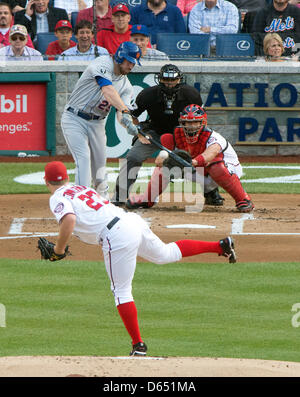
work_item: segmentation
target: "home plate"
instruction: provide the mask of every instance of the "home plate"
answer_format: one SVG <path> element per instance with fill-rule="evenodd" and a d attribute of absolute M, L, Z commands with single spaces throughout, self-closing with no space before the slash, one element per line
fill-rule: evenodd
<path fill-rule="evenodd" d="M 202 229 L 213 229 L 217 227 L 215 226 L 208 225 L 194 224 L 181 224 L 177 225 L 167 225 L 164 227 L 172 229 L 181 228 L 185 228 Z"/>

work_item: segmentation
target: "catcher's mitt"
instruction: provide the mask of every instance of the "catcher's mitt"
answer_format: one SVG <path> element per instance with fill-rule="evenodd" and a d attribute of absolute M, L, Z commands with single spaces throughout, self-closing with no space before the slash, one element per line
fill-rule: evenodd
<path fill-rule="evenodd" d="M 54 248 L 55 244 L 49 241 L 45 238 L 39 238 L 38 243 L 38 247 L 36 247 L 40 250 L 41 254 L 41 259 L 49 260 L 51 261 L 55 261 L 60 260 L 66 257 L 66 255 L 70 255 L 69 249 L 68 245 L 65 249 L 65 250 L 64 254 L 56 254 L 54 250 Z"/>
<path fill-rule="evenodd" d="M 170 169 L 174 167 L 178 167 L 182 168 L 182 169 L 186 167 L 186 165 L 180 162 L 180 158 L 181 159 L 185 160 L 188 164 L 192 165 L 192 158 L 189 152 L 179 149 L 175 149 L 172 153 L 176 156 L 172 157 L 170 154 L 169 156 L 163 163 L 164 166 L 169 168 Z M 179 161 L 175 159 L 177 155 L 179 157 Z"/>

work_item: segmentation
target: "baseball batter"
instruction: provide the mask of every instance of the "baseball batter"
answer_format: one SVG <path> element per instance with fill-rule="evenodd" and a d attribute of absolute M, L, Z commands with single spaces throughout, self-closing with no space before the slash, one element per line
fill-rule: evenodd
<path fill-rule="evenodd" d="M 45 182 L 51 194 L 50 201 L 50 208 L 59 223 L 59 234 L 54 249 L 53 260 L 58 260 L 63 258 L 68 243 L 71 237 L 72 233 L 85 243 L 101 245 L 103 252 L 106 270 L 111 283 L 111 288 L 119 314 L 132 340 L 132 349 L 129 355 L 146 355 L 147 349 L 146 345 L 141 337 L 138 321 L 137 311 L 132 294 L 132 282 L 136 266 L 137 255 L 149 261 L 159 264 L 179 261 L 183 257 L 207 253 L 213 253 L 227 257 L 230 263 L 236 262 L 236 256 L 232 239 L 227 237 L 219 241 L 211 242 L 192 240 L 181 240 L 167 244 L 160 240 L 150 229 L 148 225 L 138 214 L 126 212 L 103 198 L 93 188 L 77 185 L 70 185 L 66 166 L 60 162 L 54 161 L 47 164 L 45 168 Z"/>
<path fill-rule="evenodd" d="M 112 106 L 116 108 L 118 121 L 126 128 L 129 134 L 136 135 L 137 130 L 129 113 L 130 106 L 133 101 L 133 88 L 126 76 L 139 61 L 141 54 L 139 47 L 135 44 L 130 42 L 125 42 L 120 45 L 113 58 L 108 55 L 107 51 L 91 62 L 78 81 L 63 112 L 61 123 L 63 134 L 76 165 L 76 173 L 75 180 L 77 184 L 94 187 L 102 196 L 108 196 L 108 186 L 106 180 L 106 144 L 105 123 Z"/>

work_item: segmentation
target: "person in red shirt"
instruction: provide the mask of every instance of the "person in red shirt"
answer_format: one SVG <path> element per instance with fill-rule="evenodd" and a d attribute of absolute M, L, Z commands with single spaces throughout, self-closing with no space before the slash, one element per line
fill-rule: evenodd
<path fill-rule="evenodd" d="M 72 26 L 70 22 L 66 20 L 61 20 L 56 24 L 55 29 L 55 35 L 58 39 L 58 40 L 51 42 L 48 46 L 46 51 L 46 55 L 48 55 L 48 60 L 54 60 L 55 58 L 56 57 L 51 57 L 51 55 L 59 55 L 64 51 L 72 47 L 76 46 L 76 43 L 72 40 L 71 39 L 73 33 L 72 28 Z"/>
<path fill-rule="evenodd" d="M 96 28 L 97 28 L 97 32 L 104 28 L 107 28 L 111 26 L 112 22 L 112 8 L 109 4 L 109 0 L 95 0 L 95 7 L 97 19 Z M 77 25 L 79 21 L 83 20 L 87 20 L 91 22 L 92 23 L 94 23 L 94 19 L 93 6 L 79 11 L 76 22 Z"/>
<path fill-rule="evenodd" d="M 97 33 L 97 45 L 106 48 L 110 54 L 114 54 L 122 42 L 126 41 L 130 41 L 130 33 L 131 25 L 129 24 L 131 16 L 128 8 L 125 4 L 121 3 L 114 6 L 112 10 L 112 26 L 103 29 Z"/>
<path fill-rule="evenodd" d="M 0 48 L 10 45 L 9 36 L 10 29 L 13 24 L 14 26 L 14 19 L 13 17 L 12 10 L 9 4 L 2 2 L 0 2 Z M 28 40 L 26 45 L 31 48 L 35 48 L 30 37 L 30 35 L 28 35 Z"/>

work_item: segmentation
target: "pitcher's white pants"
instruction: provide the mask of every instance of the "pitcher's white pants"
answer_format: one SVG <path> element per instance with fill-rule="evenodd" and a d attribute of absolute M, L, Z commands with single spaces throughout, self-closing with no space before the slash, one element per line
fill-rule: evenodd
<path fill-rule="evenodd" d="M 116 305 L 122 304 L 128 302 L 133 301 L 132 290 L 132 282 L 136 266 L 137 255 L 149 261 L 157 264 L 161 264 L 175 262 L 181 260 L 182 256 L 179 248 L 176 243 L 165 243 L 157 236 L 153 233 L 145 221 L 138 215 L 134 213 L 126 213 L 115 225 L 112 229 L 107 231 L 103 237 L 102 251 L 103 251 L 106 270 L 111 281 L 111 289 L 114 295 Z"/>

